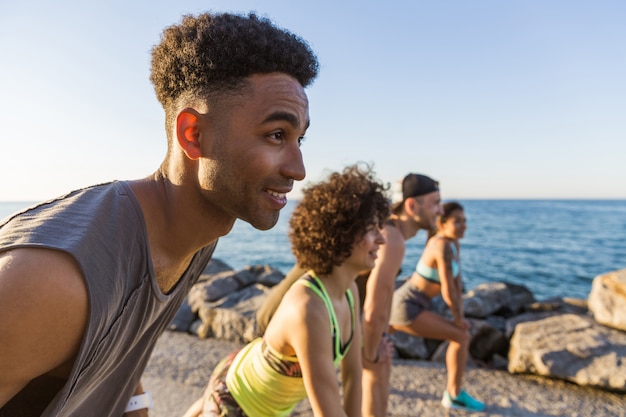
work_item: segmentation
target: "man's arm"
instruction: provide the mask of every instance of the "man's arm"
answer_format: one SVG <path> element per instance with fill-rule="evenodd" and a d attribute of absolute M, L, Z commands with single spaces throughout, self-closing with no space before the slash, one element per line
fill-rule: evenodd
<path fill-rule="evenodd" d="M 71 256 L 62 252 L 45 249 L 23 248 L 0 253 L 0 408 L 4 405 L 33 379 L 47 373 L 63 377 L 68 376 L 61 369 L 70 369 L 81 342 L 86 324 L 89 309 L 87 290 L 79 267 Z"/>
<path fill-rule="evenodd" d="M 395 287 L 395 281 L 402 264 L 405 250 L 404 238 L 398 229 L 387 224 L 382 231 L 386 243 L 379 248 L 378 255 L 375 266 L 370 273 L 367 283 L 367 288 L 363 310 L 363 355 L 365 360 L 373 362 L 376 357 L 382 336 L 387 330 L 392 298 Z"/>

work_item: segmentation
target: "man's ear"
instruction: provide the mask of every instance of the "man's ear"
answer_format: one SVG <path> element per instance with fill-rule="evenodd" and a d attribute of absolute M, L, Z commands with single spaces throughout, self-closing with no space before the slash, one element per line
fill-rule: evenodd
<path fill-rule="evenodd" d="M 405 212 L 410 214 L 412 215 L 418 212 L 418 207 L 420 203 L 418 202 L 416 198 L 407 198 L 404 203 L 405 207 Z"/>
<path fill-rule="evenodd" d="M 176 134 L 178 143 L 189 159 L 196 160 L 202 156 L 200 136 L 200 121 L 201 115 L 193 109 L 189 108 L 182 109 L 176 118 Z"/>

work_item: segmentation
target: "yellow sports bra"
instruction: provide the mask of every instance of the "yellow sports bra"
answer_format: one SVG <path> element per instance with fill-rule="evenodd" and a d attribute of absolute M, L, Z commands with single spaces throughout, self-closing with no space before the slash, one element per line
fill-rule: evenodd
<path fill-rule="evenodd" d="M 228 371 L 226 378 L 226 383 L 233 397 L 245 413 L 250 416 L 261 417 L 285 417 L 289 416 L 299 401 L 306 397 L 306 393 L 298 360 L 296 356 L 283 355 L 276 351 L 261 338 L 257 338 L 244 347 L 235 357 Z M 349 349 L 353 338 L 355 322 L 355 317 L 353 296 L 350 290 L 345 291 L 350 306 L 352 328 L 349 340 L 342 347 L 338 322 L 329 297 L 322 283 L 312 270 L 306 276 L 296 281 L 312 289 L 324 302 L 329 312 L 331 323 L 332 342 L 334 347 L 334 363 L 336 368 Z"/>

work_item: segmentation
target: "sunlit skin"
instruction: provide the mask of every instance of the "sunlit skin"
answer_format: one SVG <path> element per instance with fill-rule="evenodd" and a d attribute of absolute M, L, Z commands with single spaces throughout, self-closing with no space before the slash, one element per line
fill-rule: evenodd
<path fill-rule="evenodd" d="M 387 243 L 378 251 L 378 259 L 367 280 L 367 287 L 363 310 L 363 332 L 364 336 L 363 353 L 363 416 L 386 416 L 392 362 L 393 346 L 391 341 L 382 335 L 388 331 L 391 302 L 396 282 L 396 277 L 404 259 L 406 241 L 414 237 L 420 229 L 430 229 L 435 226 L 437 217 L 443 213 L 440 192 L 436 191 L 417 197 L 407 198 L 403 203 L 402 213 L 390 215 L 390 221 L 384 225 L 382 233 Z"/>
<path fill-rule="evenodd" d="M 328 313 L 320 299 L 303 286 L 294 285 L 286 293 L 274 316 L 268 325 L 264 338 L 283 354 L 299 356 L 304 381 L 314 415 L 360 416 L 361 396 L 361 383 L 360 372 L 362 364 L 358 342 L 361 338 L 360 326 L 355 326 L 353 344 L 341 365 L 342 384 L 344 388 L 344 409 L 329 410 L 330 404 L 340 404 L 338 387 L 333 381 L 337 380 L 336 372 L 332 364 L 332 345 L 318 335 L 328 334 Z M 370 226 L 365 234 L 355 242 L 348 257 L 339 266 L 335 266 L 330 274 L 319 276 L 329 295 L 338 319 L 343 345 L 348 341 L 351 327 L 351 315 L 345 295 L 346 289 L 350 289 L 355 297 L 358 292 L 354 281 L 359 272 L 372 267 L 376 261 L 379 248 L 385 241 L 378 226 Z M 293 329 L 286 333 L 283 329 Z M 358 302 L 355 308 L 358 315 Z"/>
<path fill-rule="evenodd" d="M 428 243 L 422 255 L 422 260 L 425 265 L 434 268 L 438 268 L 438 254 L 440 249 L 445 251 L 444 255 L 447 263 L 452 261 L 452 253 L 449 247 L 442 246 L 445 244 L 451 244 L 457 246 L 457 261 L 460 265 L 460 245 L 458 240 L 463 238 L 467 227 L 466 222 L 466 218 L 463 210 L 454 210 L 445 222 L 436 221 L 438 231 L 435 237 L 442 241 L 434 240 Z M 424 279 L 417 274 L 413 274 L 411 279 L 415 281 L 418 287 L 423 292 L 431 298 L 439 295 L 442 291 L 442 285 Z"/>
<path fill-rule="evenodd" d="M 372 224 L 364 235 L 354 246 L 350 257 L 344 261 L 346 264 L 350 263 L 355 265 L 360 271 L 371 270 L 374 266 L 378 255 L 377 255 L 380 245 L 384 245 L 385 241 L 380 228 Z"/>
<path fill-rule="evenodd" d="M 441 235 L 449 239 L 456 240 L 463 238 L 467 227 L 467 220 L 464 214 L 464 210 L 454 210 L 449 217 L 444 223 L 438 222 L 437 223 Z"/>
<path fill-rule="evenodd" d="M 165 292 L 172 288 L 197 251 L 230 231 L 236 219 L 240 218 L 260 229 L 268 229 L 275 225 L 280 211 L 286 204 L 286 193 L 292 190 L 294 181 L 304 179 L 305 172 L 300 145 L 309 123 L 308 101 L 301 84 L 286 74 L 273 73 L 248 76 L 249 85 L 244 95 L 220 101 L 221 107 L 212 110 L 201 104 L 181 109 L 176 120 L 175 133 L 170 156 L 152 177 L 130 183 L 144 210 L 153 258 L 157 258 L 155 269 L 160 288 Z M 161 211 L 149 210 L 154 206 L 163 207 Z"/>
<path fill-rule="evenodd" d="M 163 294 L 171 291 L 197 251 L 229 232 L 238 217 L 261 229 L 268 229 L 275 224 L 295 181 L 304 179 L 305 174 L 300 145 L 309 123 L 308 102 L 302 86 L 293 78 L 285 74 L 273 73 L 248 76 L 249 86 L 240 98 L 221 102 L 226 105 L 218 109 L 209 109 L 198 103 L 187 103 L 178 113 L 168 155 L 158 170 L 147 178 L 129 182 L 143 212 L 156 281 Z M 58 251 L 29 248 L 20 248 L 0 254 L 0 286 L 6 296 L 0 328 L 5 337 L 0 346 L 0 407 L 31 381 L 40 375 L 66 378 L 71 369 L 83 335 L 89 310 L 87 292 L 81 270 L 71 257 Z M 37 297 L 38 292 L 28 288 L 49 288 L 44 298 Z M 134 393 L 144 392 L 140 384 Z M 19 307 L 37 305 L 36 309 Z M 28 332 L 17 331 L 24 328 L 33 330 Z"/>
<path fill-rule="evenodd" d="M 386 243 L 379 226 L 370 225 L 362 237 L 357 238 L 351 248 L 349 256 L 338 265 L 334 265 L 330 274 L 320 274 L 319 278 L 322 282 L 328 294 L 337 318 L 342 345 L 347 344 L 352 333 L 352 344 L 341 364 L 341 381 L 343 397 L 337 384 L 337 372 L 333 364 L 333 345 L 321 336 L 330 333 L 330 319 L 327 308 L 321 298 L 303 285 L 292 285 L 285 294 L 263 336 L 265 342 L 283 355 L 297 356 L 301 367 L 303 379 L 314 416 L 340 416 L 361 417 L 361 373 L 362 363 L 358 341 L 362 340 L 360 326 L 356 325 L 353 330 L 352 313 L 346 297 L 346 290 L 350 290 L 354 297 L 358 297 L 358 290 L 354 281 L 359 272 L 373 267 L 376 261 L 378 249 Z M 188 409 L 183 417 L 197 417 L 202 415 L 204 399 L 200 398 Z M 355 306 L 356 318 L 359 314 L 358 302 Z M 344 404 L 341 408 L 342 396 Z"/>
<path fill-rule="evenodd" d="M 219 123 L 211 123 L 211 116 L 207 115 L 200 128 L 207 131 L 215 139 L 202 142 L 201 155 L 198 159 L 198 184 L 207 202 L 213 207 L 221 207 L 225 213 L 248 222 L 258 229 L 269 229 L 275 225 L 280 211 L 287 203 L 286 194 L 292 190 L 294 180 L 301 180 L 306 176 L 300 146 L 309 124 L 308 101 L 303 89 L 296 80 L 283 74 L 266 74 L 249 77 L 253 93 L 240 100 L 235 99 L 229 117 L 219 119 Z"/>
<path fill-rule="evenodd" d="M 441 197 L 439 192 L 433 192 L 423 196 L 411 198 L 412 200 L 416 200 L 418 204 L 414 218 L 415 222 L 423 229 L 429 230 L 435 228 L 437 224 L 437 217 L 443 213 L 441 203 Z"/>
<path fill-rule="evenodd" d="M 439 340 L 446 340 L 450 342 L 446 352 L 446 364 L 448 375 L 446 390 L 454 397 L 461 392 L 462 379 L 467 360 L 470 338 L 470 326 L 463 313 L 462 305 L 462 285 L 461 276 L 452 276 L 452 261 L 456 260 L 460 266 L 460 249 L 459 240 L 463 237 L 466 230 L 466 218 L 463 210 L 458 209 L 451 212 L 446 221 L 437 221 L 438 233 L 428 241 L 421 258 L 421 262 L 430 267 L 438 269 L 440 283 L 431 282 L 414 272 L 410 280 L 419 290 L 430 298 L 440 295 L 448 306 L 453 318 L 449 320 L 432 311 L 423 311 L 408 325 L 394 325 L 393 330 L 400 331 L 417 336 Z M 456 246 L 456 258 L 450 246 Z"/>

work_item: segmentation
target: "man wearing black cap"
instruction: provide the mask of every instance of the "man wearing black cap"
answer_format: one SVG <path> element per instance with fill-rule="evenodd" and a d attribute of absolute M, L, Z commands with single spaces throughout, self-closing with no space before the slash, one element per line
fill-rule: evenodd
<path fill-rule="evenodd" d="M 397 190 L 392 197 L 392 214 L 381 231 L 387 243 L 380 247 L 375 267 L 370 273 L 365 285 L 365 297 L 362 309 L 363 343 L 363 397 L 362 416 L 386 417 L 392 360 L 392 345 L 386 336 L 396 278 L 400 271 L 405 252 L 406 241 L 416 236 L 420 229 L 434 229 L 437 216 L 442 214 L 441 200 L 438 183 L 425 175 L 410 173 L 398 185 Z"/>

